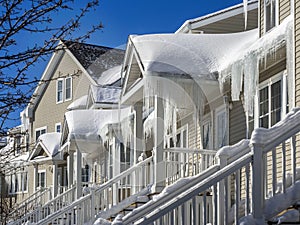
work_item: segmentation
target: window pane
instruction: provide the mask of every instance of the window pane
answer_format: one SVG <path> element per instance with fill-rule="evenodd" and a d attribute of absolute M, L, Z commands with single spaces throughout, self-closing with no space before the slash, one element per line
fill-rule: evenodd
<path fill-rule="evenodd" d="M 209 147 L 209 142 L 210 136 L 209 138 L 210 132 L 210 130 L 209 123 L 207 123 L 203 125 L 203 129 L 202 144 L 204 149 L 208 149 Z"/>
<path fill-rule="evenodd" d="M 281 81 L 279 81 L 275 83 L 271 86 L 271 122 L 271 126 L 273 126 L 273 125 L 281 120 Z"/>
<path fill-rule="evenodd" d="M 70 99 L 71 97 L 71 78 L 66 78 L 66 91 L 65 89 L 66 93 L 66 99 Z"/>
<path fill-rule="evenodd" d="M 219 114 L 217 118 L 218 128 L 217 127 L 218 131 L 218 146 L 219 148 L 225 146 L 226 144 L 226 114 L 227 113 L 223 112 Z"/>
<path fill-rule="evenodd" d="M 58 80 L 57 83 L 57 102 L 61 102 L 63 99 L 63 82 L 62 80 Z"/>

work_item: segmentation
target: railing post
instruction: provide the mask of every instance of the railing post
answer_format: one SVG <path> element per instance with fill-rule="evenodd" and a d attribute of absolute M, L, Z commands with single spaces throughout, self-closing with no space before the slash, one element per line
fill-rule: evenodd
<path fill-rule="evenodd" d="M 229 197 L 225 194 L 225 181 L 223 180 L 221 180 L 218 184 L 217 188 L 218 192 L 218 197 L 217 202 L 218 200 L 217 206 L 218 216 L 218 220 L 217 224 L 220 225 L 224 225 L 226 224 L 225 219 L 225 215 L 224 213 L 226 209 L 225 210 L 225 206 L 224 202 L 226 202 L 225 199 L 225 197 Z M 227 164 L 228 156 L 224 154 L 218 154 L 217 156 L 218 162 L 220 166 L 220 169 L 224 168 Z"/>
<path fill-rule="evenodd" d="M 264 200 L 265 196 L 264 191 L 264 180 L 265 174 L 264 167 L 263 162 L 264 164 L 263 155 L 263 147 L 262 134 L 260 134 L 260 129 L 256 129 L 252 135 L 250 146 L 253 153 L 252 174 L 253 175 L 252 180 L 252 199 L 253 203 L 252 206 L 252 210 L 253 216 L 257 223 L 258 224 L 264 224 L 263 212 L 264 204 Z"/>

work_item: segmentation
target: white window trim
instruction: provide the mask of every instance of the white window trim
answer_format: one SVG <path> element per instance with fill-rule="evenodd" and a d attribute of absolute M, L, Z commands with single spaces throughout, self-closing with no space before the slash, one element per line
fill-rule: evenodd
<path fill-rule="evenodd" d="M 275 2 L 275 22 L 274 27 L 273 27 L 268 30 L 267 29 L 267 22 L 266 7 L 266 1 L 268 0 L 264 0 L 264 24 L 263 22 L 264 26 L 264 33 L 266 33 L 270 31 L 275 27 L 279 25 L 279 5 L 278 0 L 274 0 Z M 273 0 L 269 0 L 271 1 Z"/>
<path fill-rule="evenodd" d="M 55 123 L 55 132 L 60 133 L 62 133 L 62 127 L 60 121 L 59 123 Z M 60 126 L 60 132 L 57 132 L 57 127 Z"/>
<path fill-rule="evenodd" d="M 56 104 L 58 104 L 64 102 L 64 79 L 63 78 L 59 78 L 58 80 L 57 78 L 56 85 Z M 59 102 L 58 99 L 58 85 L 59 81 L 62 81 L 62 98 Z"/>
<path fill-rule="evenodd" d="M 43 127 L 36 128 L 35 131 L 34 136 L 35 134 L 35 140 L 37 140 L 36 136 L 36 132 L 39 131 L 44 130 L 45 128 L 45 133 L 47 133 L 47 126 L 43 126 Z"/>
<path fill-rule="evenodd" d="M 270 88 L 272 84 L 277 82 L 280 81 L 281 81 L 281 104 L 282 102 L 281 111 L 281 120 L 285 117 L 287 112 L 286 112 L 287 96 L 287 75 L 286 70 L 285 70 L 276 74 L 270 78 L 260 83 L 258 86 L 256 97 L 257 99 L 257 104 L 255 104 L 256 110 L 255 108 L 254 125 L 254 129 L 259 127 L 259 102 L 260 104 L 259 94 L 260 90 L 266 87 L 270 87 L 268 91 L 270 95 Z M 269 103 L 269 111 L 270 109 L 270 101 Z M 269 120 L 269 127 L 270 125 L 271 124 Z"/>
<path fill-rule="evenodd" d="M 211 114 L 208 114 L 204 116 L 202 121 L 201 132 L 201 142 L 202 148 L 204 148 L 203 143 L 204 126 L 207 124 L 209 124 L 209 129 L 210 127 L 209 134 L 209 140 L 208 145 L 212 150 L 213 146 L 212 145 L 213 141 L 212 134 L 213 128 L 212 123 Z"/>
<path fill-rule="evenodd" d="M 218 130 L 219 126 L 218 121 L 218 115 L 225 112 L 226 118 L 226 122 L 225 126 L 226 130 L 226 140 L 225 146 L 228 145 L 229 141 L 229 116 L 227 108 L 225 105 L 224 105 L 217 107 L 215 110 L 215 119 L 214 117 L 215 123 L 215 132 L 214 130 L 215 136 L 214 134 L 215 138 L 214 142 L 215 146 L 215 149 L 219 149 L 218 142 Z"/>
<path fill-rule="evenodd" d="M 64 80 L 64 95 L 63 96 L 65 101 L 69 101 L 72 100 L 72 78 L 70 75 L 68 78 L 67 76 Z M 66 92 L 67 94 L 66 90 L 67 86 L 66 85 L 66 80 L 69 79 L 70 79 L 70 96 L 68 99 L 66 96 Z"/>
<path fill-rule="evenodd" d="M 47 187 L 47 173 L 45 169 L 41 169 L 43 170 L 38 170 L 38 174 L 43 173 L 45 173 L 45 187 Z M 39 180 L 37 180 L 37 186 L 39 184 Z M 39 188 L 42 186 L 38 186 L 35 188 Z"/>

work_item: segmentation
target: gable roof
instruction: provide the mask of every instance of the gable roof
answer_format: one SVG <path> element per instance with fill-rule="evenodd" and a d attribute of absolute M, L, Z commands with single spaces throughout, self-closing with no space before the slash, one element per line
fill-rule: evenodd
<path fill-rule="evenodd" d="M 101 85 L 103 85 L 102 83 L 98 83 L 98 79 L 101 78 L 102 74 L 106 71 L 122 64 L 124 58 L 125 52 L 124 50 L 107 47 L 89 44 L 69 41 L 62 41 L 66 46 L 75 57 L 78 61 L 88 73 L 95 82 Z"/>
<path fill-rule="evenodd" d="M 58 133 L 55 132 L 51 133 L 46 133 L 40 136 L 35 146 L 28 159 L 28 161 L 40 161 L 51 160 L 57 155 L 60 145 L 61 133 Z"/>
<path fill-rule="evenodd" d="M 177 33 L 190 33 L 188 32 L 197 33 L 227 33 L 240 32 L 246 30 L 250 30 L 256 28 L 258 24 L 258 0 L 252 0 L 247 2 L 247 8 L 244 8 L 244 2 L 209 14 L 199 17 L 187 20 L 186 20 L 176 32 Z M 247 25 L 245 30 L 245 15 L 247 18 Z M 247 15 L 244 13 L 247 12 Z"/>

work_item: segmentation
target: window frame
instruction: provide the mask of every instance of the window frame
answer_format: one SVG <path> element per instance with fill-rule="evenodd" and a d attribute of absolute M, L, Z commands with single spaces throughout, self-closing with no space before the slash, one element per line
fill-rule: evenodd
<path fill-rule="evenodd" d="M 7 176 L 6 177 L 5 179 L 8 184 L 8 194 L 11 195 L 21 193 L 28 193 L 28 171 L 24 168 L 23 168 Z M 26 180 L 26 182 L 24 181 Z M 25 178 L 26 176 L 26 179 Z"/>
<path fill-rule="evenodd" d="M 41 170 L 38 170 L 37 180 L 37 184 L 36 188 L 43 188 L 47 187 L 47 174 L 45 169 Z M 46 174 L 44 176 L 44 186 L 40 186 L 41 182 L 41 175 L 39 174 L 43 174 L 42 173 Z"/>
<path fill-rule="evenodd" d="M 58 80 L 57 78 L 56 87 L 56 103 L 58 104 L 64 102 L 64 80 L 63 78 L 59 78 Z M 58 98 L 59 94 L 58 86 L 59 88 L 59 82 L 63 83 L 62 84 L 61 91 L 61 97 L 60 101 Z"/>
<path fill-rule="evenodd" d="M 65 85 L 64 86 L 64 91 L 65 91 L 64 95 L 64 99 L 65 101 L 69 101 L 72 100 L 72 78 L 70 75 L 68 78 L 67 76 L 64 80 Z M 71 96 L 67 97 L 67 80 L 70 80 L 70 88 L 69 86 L 70 91 L 70 95 Z"/>
<path fill-rule="evenodd" d="M 212 130 L 213 132 L 212 126 L 211 115 L 209 114 L 207 115 L 205 115 L 203 120 L 202 122 L 201 133 L 202 131 L 201 136 L 201 141 L 203 149 L 210 149 L 214 148 L 212 146 Z M 206 125 L 208 125 L 209 128 L 208 133 L 208 142 L 206 146 L 204 146 L 204 133 L 205 129 L 204 131 Z"/>
<path fill-rule="evenodd" d="M 268 32 L 278 25 L 278 9 L 279 11 L 278 4 L 278 0 L 264 0 L 264 32 L 266 33 Z M 270 8 L 270 13 L 268 16 L 267 12 L 269 6 Z M 272 8 L 274 7 L 274 11 L 272 14 Z M 273 5 L 274 3 L 274 6 Z"/>
<path fill-rule="evenodd" d="M 284 93 L 286 89 L 287 88 L 283 86 L 286 85 L 287 85 L 285 81 L 284 83 L 284 79 L 286 79 L 286 76 L 284 76 L 284 72 L 283 71 L 279 73 L 266 80 L 259 85 L 258 94 L 258 113 L 256 119 L 257 117 L 257 123 L 256 123 L 258 127 L 262 127 L 260 125 L 260 91 L 265 88 L 268 88 L 268 128 L 269 128 L 275 124 L 272 125 L 271 114 L 272 109 L 271 108 L 271 100 L 272 96 L 271 93 L 271 89 L 272 85 L 280 81 L 281 83 L 281 88 L 280 86 L 281 94 L 280 92 L 281 98 L 281 104 L 280 115 L 280 119 L 279 121 L 283 119 L 286 113 L 286 110 L 283 109 L 287 102 L 287 100 L 283 100 L 287 97 Z"/>
<path fill-rule="evenodd" d="M 228 121 L 229 123 L 228 116 L 228 112 L 226 106 L 221 106 L 217 108 L 216 107 L 215 114 L 215 148 L 218 149 L 222 148 L 224 146 L 228 145 L 229 139 L 229 132 Z M 225 115 L 225 129 L 224 127 L 225 133 L 225 137 L 223 133 L 223 138 L 224 142 L 222 146 L 220 146 L 219 141 L 219 127 L 220 129 L 218 118 L 219 114 L 220 115 L 224 113 Z"/>
<path fill-rule="evenodd" d="M 35 141 L 37 141 L 39 136 L 41 136 L 43 134 L 47 133 L 47 126 L 43 126 L 43 127 L 36 128 L 35 131 Z M 39 131 L 43 131 L 41 130 L 45 130 L 45 132 L 41 134 L 37 137 L 37 132 Z"/>
<path fill-rule="evenodd" d="M 60 121 L 59 123 L 55 123 L 55 132 L 58 133 L 61 133 L 62 131 L 62 127 Z M 58 131 L 58 129 L 56 128 L 60 127 L 59 130 L 59 132 Z"/>

